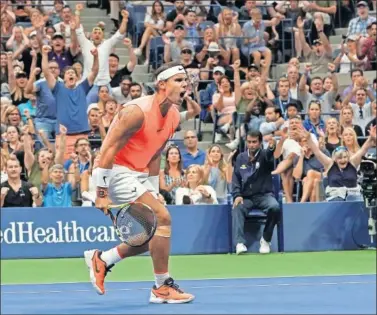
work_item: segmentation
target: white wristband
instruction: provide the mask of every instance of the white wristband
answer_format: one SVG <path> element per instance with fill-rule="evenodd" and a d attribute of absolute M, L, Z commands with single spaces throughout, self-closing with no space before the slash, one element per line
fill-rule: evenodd
<path fill-rule="evenodd" d="M 158 194 L 159 192 L 159 177 L 157 174 L 156 176 L 152 176 L 148 177 L 148 180 L 151 185 L 156 193 Z"/>
<path fill-rule="evenodd" d="M 96 168 L 96 185 L 97 187 L 108 188 L 109 186 L 110 179 L 111 177 L 112 169 L 107 169 L 99 168 L 100 167 Z"/>

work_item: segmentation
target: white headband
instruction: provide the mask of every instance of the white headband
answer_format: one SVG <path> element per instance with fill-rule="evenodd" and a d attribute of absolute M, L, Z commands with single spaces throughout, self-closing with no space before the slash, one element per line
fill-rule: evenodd
<path fill-rule="evenodd" d="M 163 71 L 157 77 L 157 82 L 159 81 L 163 81 L 167 80 L 171 77 L 177 74 L 186 74 L 186 70 L 180 65 L 178 65 Z"/>

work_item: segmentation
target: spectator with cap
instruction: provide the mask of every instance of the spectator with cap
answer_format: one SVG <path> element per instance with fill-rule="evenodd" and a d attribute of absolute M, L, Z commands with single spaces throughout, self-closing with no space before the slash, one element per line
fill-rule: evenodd
<path fill-rule="evenodd" d="M 31 207 L 34 205 L 38 207 L 41 206 L 43 200 L 41 195 L 39 194 L 38 189 L 31 184 L 22 180 L 21 179 L 21 166 L 19 161 L 15 156 L 11 156 L 6 162 L 6 171 L 8 179 L 0 185 L 1 189 L 1 194 L 0 207 Z"/>
<path fill-rule="evenodd" d="M 359 59 L 357 53 L 357 45 L 359 45 L 359 36 L 353 35 L 349 35 L 346 40 L 346 46 L 344 42 L 341 45 L 341 50 L 334 62 L 335 65 L 340 66 L 339 73 L 349 73 L 352 69 L 356 68 L 365 69 L 367 62 L 367 58 Z"/>
<path fill-rule="evenodd" d="M 78 162 L 76 158 L 69 170 L 67 178 L 67 182 L 64 181 L 65 174 L 63 166 L 60 164 L 54 164 L 51 168 L 45 167 L 42 173 L 42 189 L 44 198 L 43 205 L 45 207 L 72 207 L 72 194 L 76 187 L 76 183 L 79 179 L 78 168 Z"/>
<path fill-rule="evenodd" d="M 333 61 L 332 54 L 332 49 L 328 37 L 324 34 L 323 29 L 324 25 L 323 23 L 323 19 L 319 18 L 315 20 L 315 25 L 319 38 L 313 41 L 313 45 L 311 48 L 306 41 L 304 31 L 304 21 L 300 16 L 297 21 L 297 25 L 299 33 L 299 39 L 300 39 L 303 51 L 303 55 L 307 63 L 311 64 L 312 73 L 325 73 L 327 70 L 327 65 Z"/>
<path fill-rule="evenodd" d="M 164 42 L 165 45 L 164 50 L 164 62 L 167 63 L 171 61 L 179 61 L 181 56 L 181 51 L 183 47 L 189 47 L 193 53 L 195 50 L 192 43 L 184 39 L 186 35 L 185 26 L 181 24 L 177 24 L 175 27 L 174 33 L 175 41 L 171 41 L 165 34 L 162 38 Z"/>
<path fill-rule="evenodd" d="M 377 22 L 373 20 L 373 22 L 368 24 L 367 29 L 368 36 L 366 38 L 360 39 L 360 41 L 357 46 L 358 50 L 357 51 L 357 55 L 359 60 L 363 60 L 365 57 L 367 60 L 365 70 L 377 70 L 376 44 L 377 40 Z"/>
<path fill-rule="evenodd" d="M 367 34 L 367 26 L 371 23 L 375 21 L 376 21 L 376 17 L 372 16 L 369 15 L 369 11 L 368 4 L 366 1 L 359 1 L 356 6 L 357 6 L 357 17 L 354 18 L 349 22 L 347 36 L 352 35 L 359 35 L 366 36 Z"/>
<path fill-rule="evenodd" d="M 72 41 L 68 49 L 66 49 L 65 41 L 64 36 L 60 33 L 56 32 L 52 38 L 52 49 L 49 53 L 48 58 L 50 62 L 52 60 L 57 62 L 61 72 L 65 68 L 73 65 L 74 59 L 78 53 L 78 47 L 75 41 Z"/>
<path fill-rule="evenodd" d="M 174 31 L 176 26 L 179 25 L 183 25 L 185 21 L 185 13 L 188 9 L 185 5 L 185 1 L 183 0 L 173 0 L 175 9 L 171 10 L 167 15 L 166 20 L 166 27 L 167 31 L 173 32 Z"/>

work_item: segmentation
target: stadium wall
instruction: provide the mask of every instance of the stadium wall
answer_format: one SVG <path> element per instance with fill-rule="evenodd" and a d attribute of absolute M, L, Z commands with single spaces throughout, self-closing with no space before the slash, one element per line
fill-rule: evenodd
<path fill-rule="evenodd" d="M 81 257 L 84 250 L 95 248 L 105 250 L 117 244 L 117 237 L 109 219 L 99 211 L 94 208 L 1 208 L 1 226 L 0 235 L 2 259 L 41 258 L 74 257 Z M 285 204 L 283 210 L 283 236 L 280 242 L 284 242 L 284 251 L 306 251 L 349 250 L 357 248 L 354 239 L 359 243 L 369 244 L 369 239 L 367 225 L 368 217 L 361 202 L 344 202 L 342 203 Z M 231 232 L 231 206 L 224 205 L 218 206 L 210 205 L 208 206 L 173 206 L 169 207 L 173 222 L 172 237 L 172 254 L 191 254 L 228 253 L 233 251 Z M 256 252 L 259 247 L 259 240 L 263 227 L 249 221 L 246 226 L 249 251 Z M 275 230 L 272 250 L 277 252 L 277 234 Z"/>

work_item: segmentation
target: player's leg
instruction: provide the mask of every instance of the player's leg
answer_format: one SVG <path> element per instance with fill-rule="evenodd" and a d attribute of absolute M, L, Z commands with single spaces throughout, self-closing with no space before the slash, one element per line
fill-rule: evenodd
<path fill-rule="evenodd" d="M 153 262 L 155 278 L 155 285 L 152 290 L 150 298 L 150 303 L 186 303 L 191 301 L 194 299 L 193 295 L 186 293 L 179 289 L 170 276 L 169 271 L 170 239 L 171 237 L 171 220 L 170 215 L 166 207 L 161 203 L 150 193 L 146 192 L 136 200 L 151 207 L 154 211 L 157 217 L 157 226 L 155 235 L 149 243 L 149 249 Z"/>

